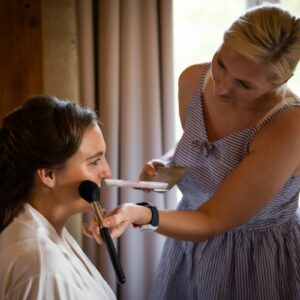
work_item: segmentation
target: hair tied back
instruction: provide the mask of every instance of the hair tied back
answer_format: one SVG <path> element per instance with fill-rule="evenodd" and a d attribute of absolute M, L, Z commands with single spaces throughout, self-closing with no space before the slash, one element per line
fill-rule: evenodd
<path fill-rule="evenodd" d="M 0 143 L 4 141 L 6 141 L 7 138 L 9 134 L 9 130 L 6 128 L 0 128 Z"/>
<path fill-rule="evenodd" d="M 7 173 L 7 169 L 4 167 L 0 167 L 0 187 L 2 182 L 3 183 L 5 180 Z"/>

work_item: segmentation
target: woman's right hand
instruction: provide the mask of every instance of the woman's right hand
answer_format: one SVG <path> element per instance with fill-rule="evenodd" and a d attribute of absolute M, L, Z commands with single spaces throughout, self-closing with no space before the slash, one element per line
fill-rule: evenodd
<path fill-rule="evenodd" d="M 140 225 L 149 224 L 152 216 L 151 210 L 149 208 L 131 203 L 125 203 L 121 205 L 108 212 L 103 220 L 103 226 L 109 228 L 110 234 L 112 238 L 117 238 L 122 235 L 129 225 L 133 224 Z M 94 238 L 98 244 L 105 244 L 100 234 L 99 229 L 99 225 L 95 219 L 93 219 L 88 226 L 85 222 L 82 226 L 82 230 L 84 234 L 90 238 Z"/>
<path fill-rule="evenodd" d="M 112 238 L 117 238 L 122 235 L 129 225 L 134 224 L 134 226 L 149 224 L 152 218 L 152 214 L 151 210 L 147 207 L 131 203 L 124 203 L 107 213 L 103 221 L 103 225 L 109 229 Z M 99 240 L 95 239 L 99 242 Z"/>
<path fill-rule="evenodd" d="M 103 221 L 103 226 L 109 228 L 110 233 L 112 238 L 116 238 L 120 237 L 127 228 L 130 225 L 136 221 L 139 222 L 143 222 L 145 218 L 146 221 L 150 218 L 149 213 L 149 209 L 145 209 L 145 207 L 139 206 L 132 203 L 125 203 L 121 205 L 106 213 Z M 86 236 L 90 238 L 94 238 L 98 244 L 105 244 L 100 233 L 100 229 L 97 221 L 94 217 L 89 223 L 90 224 L 84 223 L 82 225 L 82 231 Z"/>

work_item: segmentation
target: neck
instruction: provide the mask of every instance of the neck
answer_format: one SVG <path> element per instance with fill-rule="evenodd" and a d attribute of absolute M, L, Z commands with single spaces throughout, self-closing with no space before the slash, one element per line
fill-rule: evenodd
<path fill-rule="evenodd" d="M 257 99 L 253 104 L 253 109 L 259 109 L 259 108 L 263 110 L 267 109 L 271 109 L 277 105 L 281 104 L 279 103 L 284 103 L 285 96 L 286 92 L 286 89 L 285 88 L 281 86 L 273 90 Z"/>
<path fill-rule="evenodd" d="M 53 203 L 53 199 L 44 195 L 38 195 L 34 193 L 27 199 L 26 203 L 27 202 L 46 218 L 56 231 L 58 235 L 61 235 L 63 229 L 66 222 L 70 216 L 68 216 L 63 208 Z"/>

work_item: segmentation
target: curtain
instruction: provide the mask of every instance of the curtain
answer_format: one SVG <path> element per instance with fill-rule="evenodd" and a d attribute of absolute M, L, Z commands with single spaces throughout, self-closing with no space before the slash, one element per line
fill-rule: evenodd
<path fill-rule="evenodd" d="M 267 2 L 271 3 L 276 4 L 280 3 L 280 0 L 246 0 L 246 4 L 247 8 L 250 8 L 254 6 L 263 4 Z"/>
<path fill-rule="evenodd" d="M 148 160 L 159 157 L 175 145 L 175 107 L 173 77 L 173 47 L 172 0 L 115 0 L 83 1 L 77 0 L 77 12 L 80 66 L 80 83 L 81 103 L 98 111 L 107 148 L 107 158 L 112 170 L 112 178 L 131 180 L 137 180 L 141 169 Z M 123 236 L 114 242 L 126 277 L 126 284 L 118 285 L 105 247 L 97 245 L 93 240 L 84 239 L 84 250 L 116 293 L 119 300 L 139 300 L 146 299 L 151 289 L 163 246 L 164 238 L 152 232 L 141 232 L 130 227 Z M 101 205 L 108 210 L 124 202 L 136 203 L 143 201 L 150 202 L 160 208 L 175 208 L 177 204 L 175 188 L 164 194 L 144 192 L 127 188 L 121 189 L 108 187 L 102 184 L 101 191 Z"/>

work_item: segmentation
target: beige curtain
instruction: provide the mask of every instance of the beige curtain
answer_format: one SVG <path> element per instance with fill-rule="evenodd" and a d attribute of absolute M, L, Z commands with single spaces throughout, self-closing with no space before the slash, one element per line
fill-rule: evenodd
<path fill-rule="evenodd" d="M 144 163 L 153 158 L 158 157 L 175 145 L 175 105 L 173 81 L 172 28 L 172 0 L 77 0 L 81 87 L 81 99 L 84 104 L 98 110 L 102 124 L 107 147 L 107 157 L 112 170 L 112 178 L 119 178 L 131 180 L 137 180 Z M 131 228 L 115 243 L 127 280 L 125 284 L 118 286 L 105 246 L 101 247 L 92 240 L 85 240 L 84 249 L 121 300 L 138 300 L 147 299 L 154 280 L 154 276 L 161 254 L 164 238 L 152 232 L 141 232 Z M 151 193 L 147 194 L 137 190 L 127 189 L 107 188 L 103 183 L 101 202 L 103 207 L 110 209 L 124 202 L 133 202 L 148 201 L 162 208 L 174 208 L 177 203 L 175 188 L 166 194 Z"/>
<path fill-rule="evenodd" d="M 266 2 L 273 3 L 277 4 L 280 3 L 280 0 L 246 0 L 246 7 L 249 8 L 254 7 L 252 6 L 260 5 Z"/>

